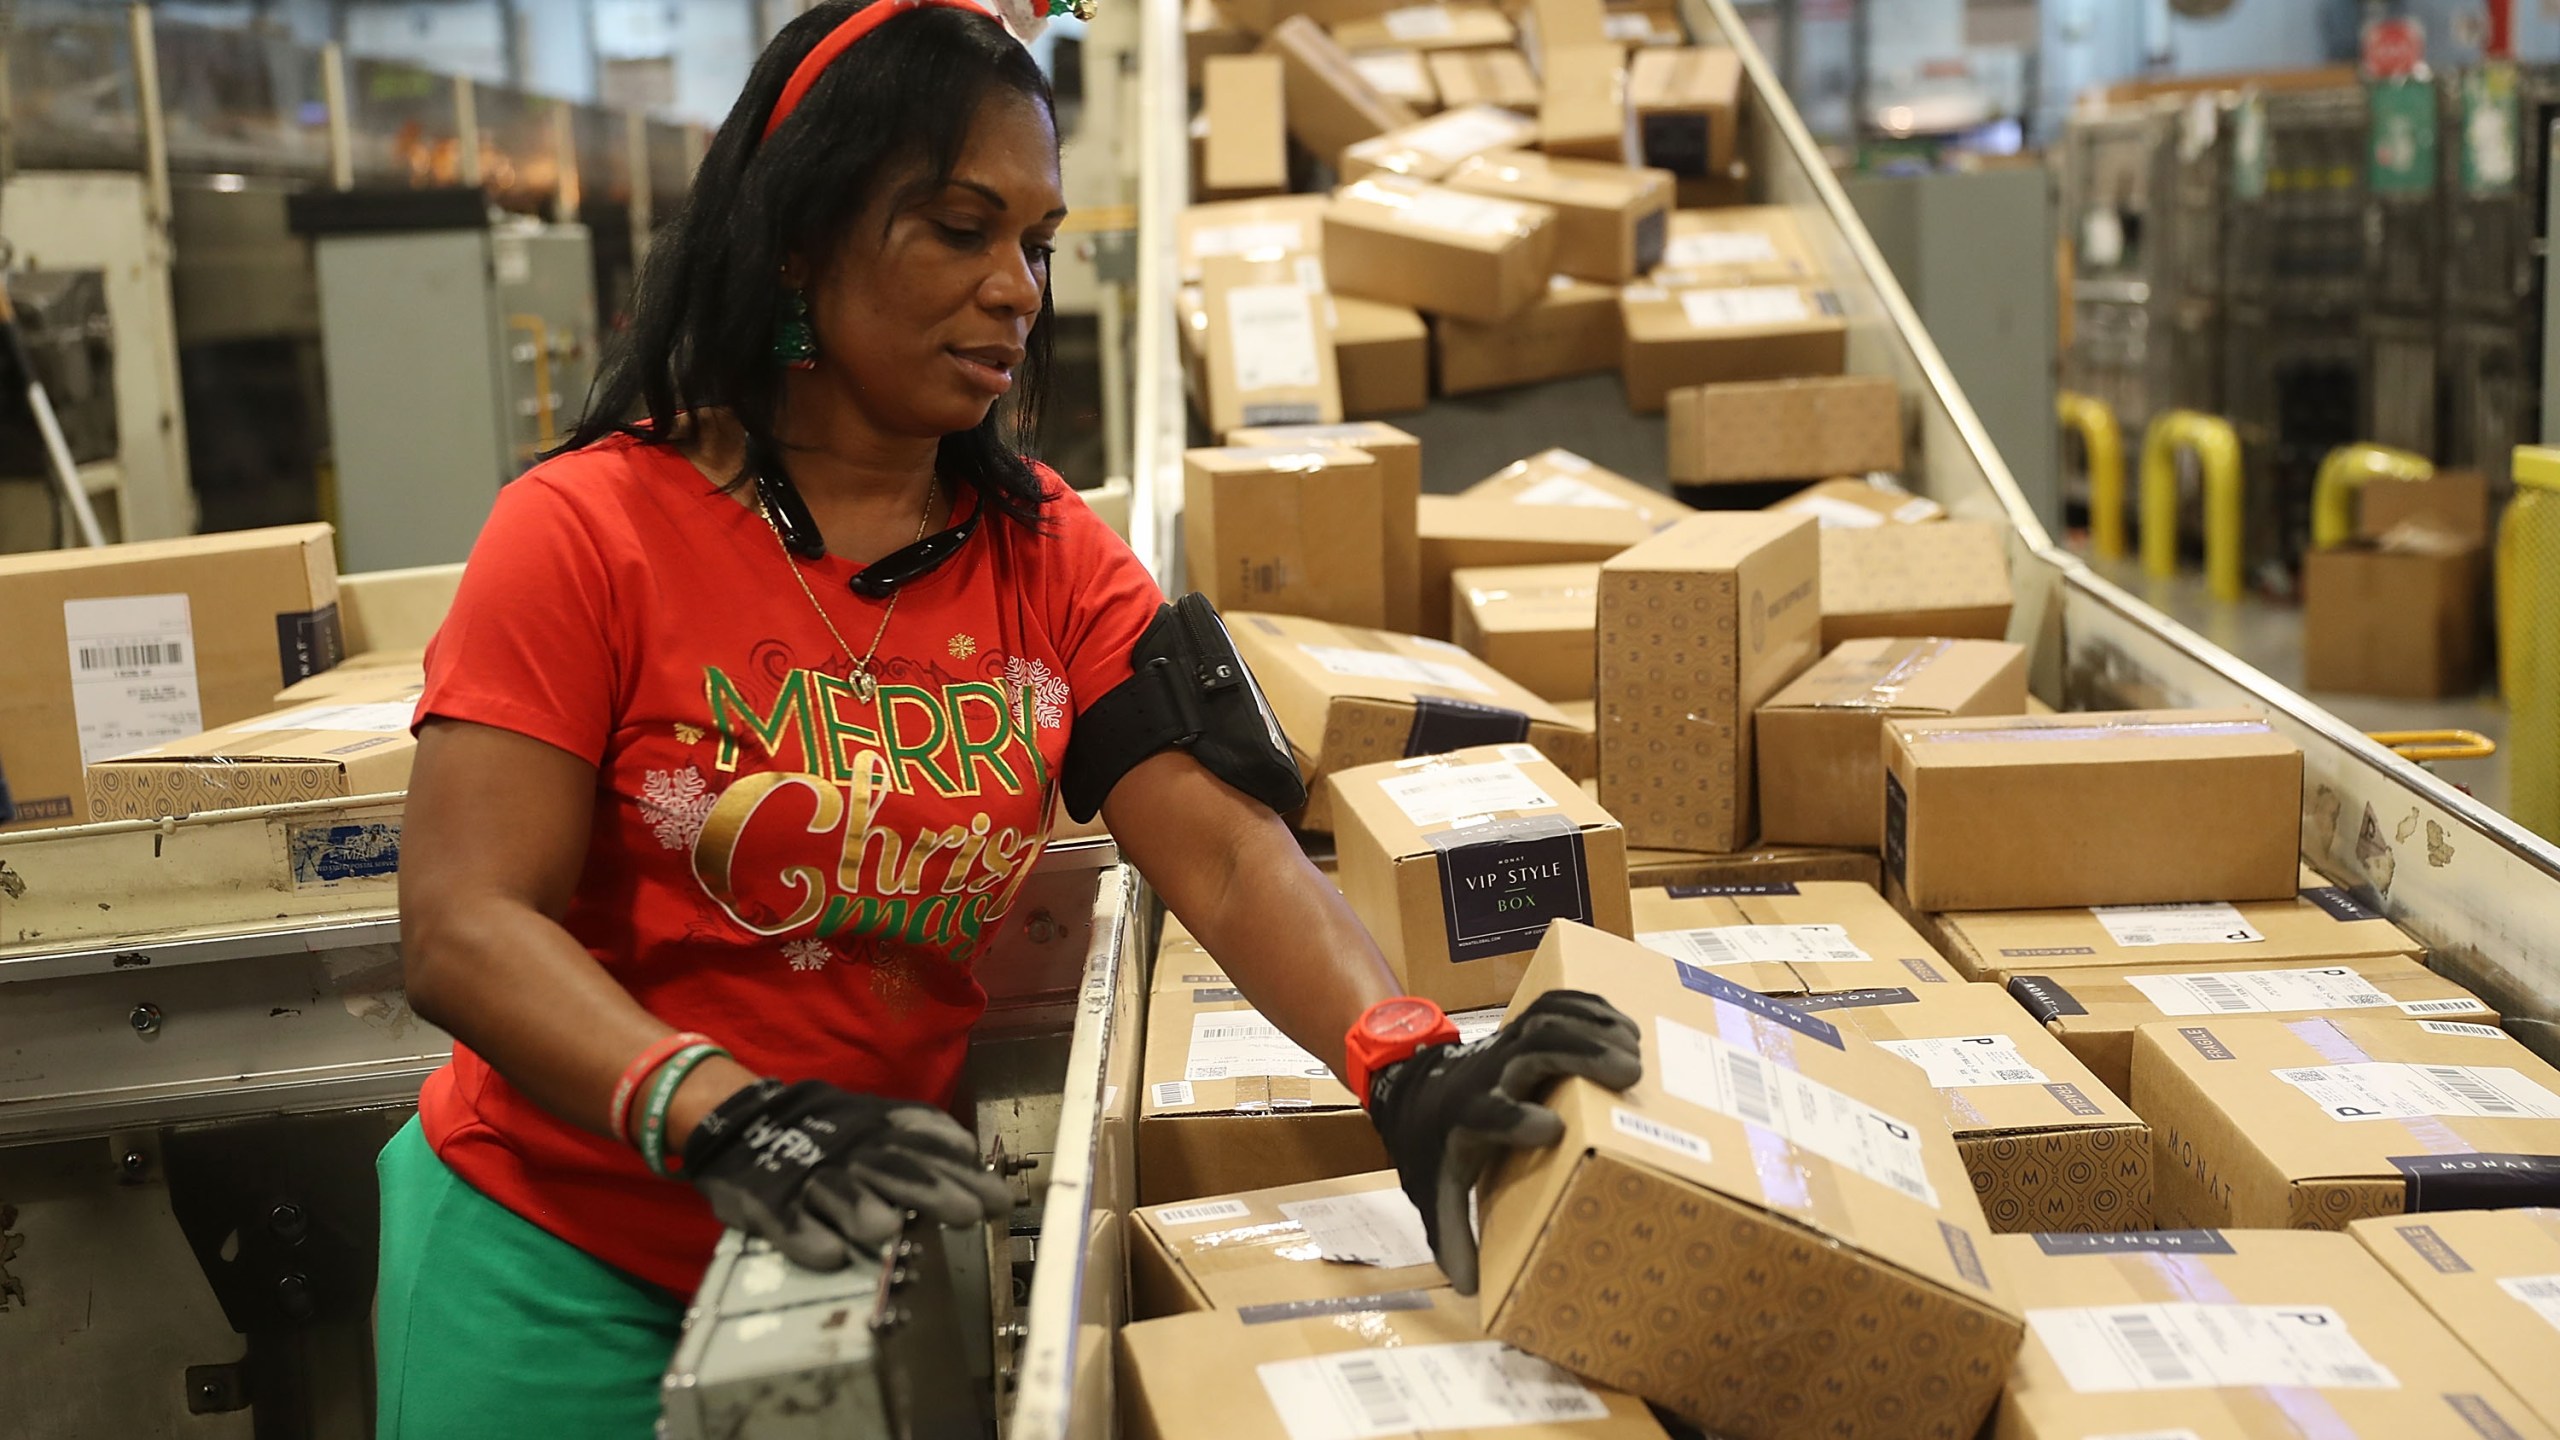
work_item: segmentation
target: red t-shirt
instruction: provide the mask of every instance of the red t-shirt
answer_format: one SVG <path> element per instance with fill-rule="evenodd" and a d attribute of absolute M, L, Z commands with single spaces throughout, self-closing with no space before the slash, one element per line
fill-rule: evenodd
<path fill-rule="evenodd" d="M 563 924 L 645 1008 L 672 1026 L 708 1033 L 760 1074 L 822 1079 L 854 1091 L 947 1104 L 986 998 L 971 970 L 1039 855 L 1074 716 L 1131 675 L 1130 651 L 1162 600 L 1124 543 L 1052 474 L 1042 533 L 990 513 L 953 559 L 906 587 L 874 664 L 878 697 L 862 703 L 844 678 L 851 663 L 813 611 L 768 523 L 672 449 L 615 437 L 545 464 L 504 488 L 473 551 L 452 610 L 431 646 L 419 712 L 528 734 L 596 764 L 599 788 L 587 859 Z M 719 1230 L 691 1186 L 650 1176 L 635 1151 L 554 1118 L 461 1045 L 420 1095 L 426 1139 L 474 1187 L 586 1252 L 679 1294 L 696 1287 Z M 831 555 L 802 572 L 847 641 L 867 646 L 887 603 L 855 597 L 846 583 L 859 567 Z"/>

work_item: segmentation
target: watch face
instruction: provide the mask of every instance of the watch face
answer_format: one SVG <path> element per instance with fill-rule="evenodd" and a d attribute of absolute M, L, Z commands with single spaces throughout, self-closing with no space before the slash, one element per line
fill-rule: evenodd
<path fill-rule="evenodd" d="M 1428 1035 L 1438 1026 L 1442 1017 L 1438 1008 L 1429 1001 L 1407 997 L 1383 1002 L 1371 1008 L 1363 1018 L 1363 1028 L 1370 1036 L 1383 1041 L 1414 1041 Z"/>

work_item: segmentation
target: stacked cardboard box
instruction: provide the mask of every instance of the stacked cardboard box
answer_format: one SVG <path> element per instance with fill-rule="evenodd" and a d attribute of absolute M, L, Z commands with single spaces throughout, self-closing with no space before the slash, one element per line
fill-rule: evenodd
<path fill-rule="evenodd" d="M 1639 511 L 1608 506 L 1537 506 L 1492 499 L 1425 495 L 1417 509 L 1422 632 L 1437 639 L 1454 634 L 1453 576 L 1461 569 L 1571 563 L 1597 563 L 1625 551 L 1651 533 Z"/>
<path fill-rule="evenodd" d="M 1408 105 L 1418 114 L 1430 114 L 1443 106 L 1440 90 L 1425 56 L 1419 50 L 1399 47 L 1357 51 L 1351 56 L 1354 66 L 1386 98 Z"/>
<path fill-rule="evenodd" d="M 1501 9 L 1489 5 L 1425 3 L 1404 5 L 1375 16 L 1339 22 L 1331 26 L 1336 41 L 1355 50 L 1400 46 L 1431 52 L 1508 47 L 1516 40 L 1516 31 Z"/>
<path fill-rule="evenodd" d="M 2008 530 L 1990 522 L 1949 521 L 1938 524 L 1824 528 L 1821 541 L 1823 641 L 1827 648 L 1860 636 L 1945 636 L 1999 640 L 2006 636 L 2013 598 L 2007 571 Z"/>
<path fill-rule="evenodd" d="M 1344 149 L 1360 141 L 1413 123 L 1418 117 L 1410 106 L 1381 94 L 1360 71 L 1348 52 L 1313 19 L 1301 12 L 1271 26 L 1263 48 L 1284 63 L 1284 107 L 1290 135 L 1328 165 L 1336 161 Z"/>
<path fill-rule="evenodd" d="M 1408 305 L 1427 312 L 1490 321 L 1513 315 L 1538 299 L 1547 289 L 1558 235 L 1553 209 L 1543 206 L 1466 193 L 1396 175 L 1379 172 L 1337 190 L 1325 221 L 1325 256 L 1332 282 L 1346 293 Z"/>
<path fill-rule="evenodd" d="M 1464 648 L 1544 698 L 1558 701 L 1591 699 L 1596 662 L 1596 626 L 1599 568 L 1596 563 L 1472 568 L 1453 571 L 1454 640 Z"/>
<path fill-rule="evenodd" d="M 1460 395 L 1616 370 L 1624 347 L 1616 286 L 1559 275 L 1551 277 L 1546 293 L 1517 314 L 1492 322 L 1443 317 L 1433 329 L 1441 392 L 1448 395 Z"/>
<path fill-rule="evenodd" d="M 1901 469 L 1904 455 L 1899 390 L 1891 379 L 1878 376 L 1846 376 L 1692 387 L 1671 391 L 1668 401 L 1669 478 L 1682 484 L 1805 479 Z"/>
<path fill-rule="evenodd" d="M 1492 152 L 1504 152 L 1535 139 L 1536 123 L 1510 110 L 1491 105 L 1474 104 L 1452 107 L 1419 122 L 1354 144 L 1343 150 L 1339 171 L 1345 181 L 1380 172 L 1434 181 L 1444 179 L 1473 157 Z"/>
<path fill-rule="evenodd" d="M 1537 78 L 1521 51 L 1510 49 L 1483 49 L 1435 52 L 1427 58 L 1428 71 L 1445 104 L 1495 104 L 1534 116 L 1539 109 L 1542 92 Z"/>
<path fill-rule="evenodd" d="M 85 769 L 85 797 L 92 820 L 181 817 L 205 811 L 406 791 L 416 746 L 410 732 L 416 701 L 406 674 L 382 670 L 384 698 L 368 699 L 349 693 L 98 760 Z"/>
<path fill-rule="evenodd" d="M 2485 547 L 2479 539 L 2452 535 L 2414 524 L 2375 540 L 2312 550 L 2303 561 L 2303 682 L 2309 690 L 2423 699 L 2465 694 L 2478 687 L 2485 630 L 2482 615 L 2488 569 Z"/>
<path fill-rule="evenodd" d="M 1662 263 L 1655 279 L 1666 285 L 1722 285 L 1799 284 L 1815 282 L 1825 273 L 1792 210 L 1782 206 L 1735 206 L 1706 209 L 1681 208 L 1670 217 Z"/>
<path fill-rule="evenodd" d="M 1633 113 L 1628 101 L 1626 62 L 1622 51 L 1615 44 L 1584 44 L 1546 46 L 1542 55 L 1541 148 L 1550 154 L 1628 165 L 1639 163 Z"/>
<path fill-rule="evenodd" d="M 1824 528 L 1872 528 L 1888 524 L 1919 524 L 1944 519 L 1946 512 L 1936 501 L 1854 478 L 1840 477 L 1817 483 L 1767 507 L 1773 511 L 1813 514 Z"/>
<path fill-rule="evenodd" d="M 1635 513 L 1648 532 L 1661 529 L 1695 511 L 1674 497 L 1562 449 L 1549 449 L 1510 465 L 1461 492 L 1461 499 L 1505 500 L 1515 504 L 1552 507 L 1561 506 L 1628 510 Z"/>
<path fill-rule="evenodd" d="M 1333 321 L 1323 264 L 1312 255 L 1259 251 L 1247 256 L 1207 256 L 1201 261 L 1200 310 L 1204 322 L 1200 348 L 1203 400 L 1211 430 L 1223 435 L 1243 427 L 1338 422 L 1343 418 Z"/>
<path fill-rule="evenodd" d="M 1202 118 L 1205 122 L 1198 187 L 1204 199 L 1240 198 L 1286 191 L 1288 180 L 1282 63 L 1268 55 L 1231 55 L 1209 58 L 1204 65 Z"/>
<path fill-rule="evenodd" d="M 2022 714 L 2026 704 L 2024 648 L 1996 641 L 1933 639 L 1862 639 L 1841 644 L 1765 702 L 1755 716 L 1762 837 L 1783 843 L 1880 848 L 1884 834 L 1883 731 L 1887 719 L 1950 718 L 1963 715 Z"/>
<path fill-rule="evenodd" d="M 1630 90 L 1644 162 L 1687 178 L 1702 178 L 1722 172 L 1735 161 L 1742 68 L 1737 54 L 1729 48 L 1644 48 L 1631 57 Z"/>
<path fill-rule="evenodd" d="M 2560 1368 L 2552 1364 L 2553 1331 L 2560 1330 L 2560 1214 L 2549 1209 L 2431 1214 L 2423 1217 L 2367 1219 L 2353 1223 L 2348 1232 L 2515 1393 L 2543 1425 L 2560 1432 Z"/>
<path fill-rule="evenodd" d="M 1678 285 L 1648 283 L 1628 286 L 1621 294 L 1621 317 L 1626 336 L 1622 367 L 1630 407 L 1638 413 L 1662 412 L 1672 390 L 1701 384 L 1840 374 L 1845 364 L 1847 327 L 1837 297 L 1826 289 L 1793 283 Z"/>
<path fill-rule="evenodd" d="M 1294 426 L 1244 429 L 1229 437 L 1234 445 L 1248 447 L 1346 447 L 1366 453 L 1376 462 L 1379 476 L 1385 618 L 1379 627 L 1408 634 L 1417 626 L 1418 592 L 1409 581 L 1418 563 L 1418 542 L 1414 517 L 1420 489 L 1422 464 L 1420 442 L 1411 434 L 1380 422 L 1362 422 L 1328 426 Z M 1365 539 L 1349 538 L 1339 541 L 1365 551 Z"/>
<path fill-rule="evenodd" d="M 1334 345 L 1343 416 L 1353 420 L 1408 413 L 1425 407 L 1430 395 L 1431 331 L 1421 315 L 1410 307 L 1345 295 L 1333 295 Z"/>
<path fill-rule="evenodd" d="M 1189 583 L 1223 609 L 1268 611 L 1373 627 L 1384 625 L 1389 613 L 1387 556 L 1396 522 L 1389 517 L 1387 467 L 1370 453 L 1345 444 L 1213 447 L 1186 452 L 1183 526 Z"/>
<path fill-rule="evenodd" d="M 1876 889 L 1881 883 L 1881 868 L 1876 852 L 1757 843 L 1728 853 L 1633 847 L 1629 851 L 1630 880 L 1637 886 L 1693 886 L 1724 887 L 1799 884 L 1811 881 L 1846 881 Z"/>
<path fill-rule="evenodd" d="M 1481 151 L 1448 171 L 1448 184 L 1455 189 L 1545 205 L 1555 212 L 1558 234 L 1553 268 L 1564 275 L 1622 285 L 1658 265 L 1672 202 L 1672 180 L 1667 172 L 1553 157 L 1526 150 Z"/>
<path fill-rule="evenodd" d="M 1430 1254 L 1420 1216 L 1402 1191 L 1393 1170 L 1136 1209 L 1130 1213 L 1130 1286 L 1132 1319 L 1441 1288 L 1446 1283 Z"/>
<path fill-rule="evenodd" d="M 1758 882 L 1637 888 L 1631 901 L 1635 938 L 1646 947 L 1683 964 L 1712 969 L 1722 977 L 1764 994 L 1796 997 L 1846 992 L 1867 993 L 1914 986 L 1935 991 L 1961 988 L 1960 977 L 1870 885 L 1843 881 Z"/>

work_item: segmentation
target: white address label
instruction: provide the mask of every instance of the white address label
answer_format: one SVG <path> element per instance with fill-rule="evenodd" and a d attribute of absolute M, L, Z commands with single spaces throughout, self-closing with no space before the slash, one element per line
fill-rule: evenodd
<path fill-rule="evenodd" d="M 1528 485 L 1511 497 L 1513 503 L 1527 505 L 1627 509 L 1637 508 L 1627 500 L 1615 494 L 1569 475 L 1550 475 Z"/>
<path fill-rule="evenodd" d="M 2531 1308 L 2546 1323 L 2560 1331 L 2560 1274 L 2534 1276 L 2501 1277 L 2497 1283 L 2508 1295 Z"/>
<path fill-rule="evenodd" d="M 1870 508 L 1832 496 L 1820 495 L 1802 495 L 1787 502 L 1786 510 L 1814 515 L 1820 527 L 1849 529 L 1880 528 L 1889 523 L 1886 516 Z"/>
<path fill-rule="evenodd" d="M 1699 329 L 1723 329 L 1791 323 L 1804 320 L 1811 314 L 1801 292 L 1792 286 L 1753 286 L 1718 289 L 1681 291 L 1679 298 L 1689 325 Z"/>
<path fill-rule="evenodd" d="M 189 596 L 182 593 L 64 601 L 63 606 L 74 717 L 83 766 L 203 731 Z"/>
<path fill-rule="evenodd" d="M 1432 1264 L 1433 1260 L 1420 1215 L 1402 1191 L 1391 1187 L 1353 1194 L 1281 1203 L 1280 1210 L 1309 1234 L 1327 1261 L 1387 1268 L 1397 1268 Z"/>
<path fill-rule="evenodd" d="M 2342 1065 L 2275 1069 L 2272 1073 L 2310 1098 L 2335 1120 L 2349 1122 L 2430 1117 L 2517 1119 L 2560 1119 L 2560 1096 L 2514 1068 L 2390 1062 L 2365 1062 Z"/>
<path fill-rule="evenodd" d="M 1330 674 L 1384 680 L 1484 694 L 1494 693 L 1492 688 L 1463 666 L 1423 660 L 1389 652 L 1340 647 L 1302 644 L 1299 648 Z"/>
<path fill-rule="evenodd" d="M 2480 1001 L 2466 997 L 2446 997 L 2434 999 L 2401 1002 L 2398 1007 L 2404 1014 L 2414 1017 L 2438 1016 L 2456 1014 L 2489 1013 L 2490 1007 Z"/>
<path fill-rule="evenodd" d="M 1759 1055 L 1667 1017 L 1654 1017 L 1665 1089 L 1691 1103 L 1782 1135 L 1795 1145 L 1935 1208 L 1940 1202 L 1926 1172 L 1925 1151 L 1915 1128 L 1849 1095 Z"/>
<path fill-rule="evenodd" d="M 2084 1393 L 2264 1386 L 2364 1389 L 2398 1388 L 2397 1378 L 2362 1349 L 2337 1311 L 2328 1307 L 2172 1303 L 2164 1304 L 2028 1310 L 2028 1323 L 2073 1390 Z"/>
<path fill-rule="evenodd" d="M 1251 394 L 1277 389 L 1304 389 L 1321 385 L 1322 376 L 1313 311 L 1313 297 L 1298 283 L 1239 286 L 1227 294 L 1228 318 L 1233 338 L 1235 383 L 1241 392 Z"/>
<path fill-rule="evenodd" d="M 2165 1016 L 2181 1016 L 2387 1008 L 2395 1002 L 2351 967 L 2324 967 L 2306 970 L 2264 970 L 2128 976 L 2128 980 Z"/>
<path fill-rule="evenodd" d="M 1193 1082 L 1255 1077 L 1329 1078 L 1332 1071 L 1253 1010 L 1194 1013 L 1184 1079 Z"/>
<path fill-rule="evenodd" d="M 2238 944 L 2263 942 L 2264 936 L 2249 925 L 2237 909 L 2228 903 L 2091 907 L 2091 911 L 2117 946 L 2132 948 L 2197 944 Z"/>
<path fill-rule="evenodd" d="M 248 732 L 318 731 L 395 734 L 405 733 L 410 730 L 416 707 L 415 701 L 403 701 L 315 706 L 275 714 L 240 723 L 236 728 Z"/>
<path fill-rule="evenodd" d="M 1602 1419 L 1608 1411 L 1597 1395 L 1560 1369 L 1494 1340 L 1349 1352 L 1260 1364 L 1256 1371 L 1291 1440 L 1371 1440 L 1447 1430 L 1490 1429 Z"/>
<path fill-rule="evenodd" d="M 1729 926 L 1639 933 L 1636 938 L 1643 946 L 1665 956 L 1705 967 L 1758 963 L 1801 964 L 1869 963 L 1874 958 L 1856 945 L 1842 926 L 1823 924 Z"/>
<path fill-rule="evenodd" d="M 2504 1038 L 2505 1032 L 2497 1026 L 2458 1021 L 2424 1020 L 2419 1022 L 2419 1028 L 2432 1034 L 2460 1036 L 2468 1038 Z"/>
<path fill-rule="evenodd" d="M 1949 1089 L 2048 1083 L 2049 1077 L 2020 1054 L 2012 1037 L 2000 1034 L 1879 1041 L 1880 1046 L 1923 1068 L 1934 1088 Z"/>
<path fill-rule="evenodd" d="M 1779 257 L 1770 236 L 1761 231 L 1713 231 L 1672 236 L 1665 244 L 1662 265 L 1673 268 L 1710 267 L 1737 264 L 1773 262 Z"/>
<path fill-rule="evenodd" d="M 1506 1012 L 1503 1006 L 1454 1013 L 1449 1017 L 1458 1029 L 1461 1043 L 1471 1043 L 1499 1031 Z"/>
<path fill-rule="evenodd" d="M 1554 810 L 1558 802 L 1513 762 L 1499 761 L 1467 765 L 1437 765 L 1381 780 L 1378 787 L 1416 827 L 1442 824 L 1462 817 L 1504 812 Z"/>

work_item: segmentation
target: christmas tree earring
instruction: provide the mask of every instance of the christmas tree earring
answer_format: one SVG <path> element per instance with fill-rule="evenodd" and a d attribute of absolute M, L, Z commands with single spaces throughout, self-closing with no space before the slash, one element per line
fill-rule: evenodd
<path fill-rule="evenodd" d="M 785 290 L 782 315 L 777 323 L 773 346 L 773 359 L 793 369 L 805 370 L 814 369 L 817 346 L 805 291 L 794 288 Z"/>

